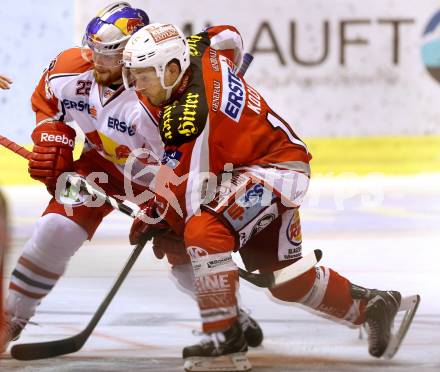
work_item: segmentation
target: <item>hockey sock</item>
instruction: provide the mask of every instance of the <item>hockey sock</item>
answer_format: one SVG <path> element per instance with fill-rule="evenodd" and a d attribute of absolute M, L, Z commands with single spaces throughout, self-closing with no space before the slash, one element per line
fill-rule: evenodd
<path fill-rule="evenodd" d="M 57 214 L 47 214 L 39 219 L 31 239 L 25 245 L 24 249 L 12 274 L 6 306 L 6 310 L 10 315 L 23 319 L 28 319 L 33 316 L 42 298 L 48 294 L 64 272 L 69 260 L 87 238 L 87 233 L 79 225 L 65 217 Z"/>
<path fill-rule="evenodd" d="M 363 323 L 364 319 L 364 309 L 367 301 L 360 299 L 353 299 L 351 293 L 351 286 L 348 280 L 329 268 L 323 267 L 317 267 L 310 270 L 301 276 L 278 287 L 270 290 L 273 296 L 284 301 L 291 302 L 297 302 L 332 318 L 336 318 L 349 324 L 356 325 Z"/>

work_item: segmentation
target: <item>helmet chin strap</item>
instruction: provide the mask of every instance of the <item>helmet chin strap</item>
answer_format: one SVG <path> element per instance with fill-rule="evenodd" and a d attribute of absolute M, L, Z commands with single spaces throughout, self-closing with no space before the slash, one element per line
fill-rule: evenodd
<path fill-rule="evenodd" d="M 171 97 L 174 88 L 178 86 L 181 82 L 184 75 L 185 74 L 181 72 L 174 83 L 171 87 L 166 87 L 165 84 L 164 80 L 164 76 L 161 77 L 161 84 L 162 86 L 165 90 L 166 91 L 166 95 L 165 102 L 168 102 Z"/>
<path fill-rule="evenodd" d="M 167 102 L 170 98 L 172 94 L 173 88 L 166 88 L 166 97 L 165 101 Z"/>
<path fill-rule="evenodd" d="M 163 86 L 166 92 L 166 97 L 165 102 L 169 101 L 173 92 L 173 89 L 180 84 L 181 80 L 181 77 L 179 77 L 174 84 L 170 87 L 165 87 Z"/>

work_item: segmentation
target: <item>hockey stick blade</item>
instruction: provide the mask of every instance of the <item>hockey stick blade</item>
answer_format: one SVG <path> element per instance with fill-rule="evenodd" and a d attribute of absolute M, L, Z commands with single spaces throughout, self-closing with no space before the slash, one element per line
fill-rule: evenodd
<path fill-rule="evenodd" d="M 315 266 L 322 258 L 322 250 L 316 249 L 292 264 L 282 269 L 278 270 L 273 273 L 251 273 L 243 269 L 239 268 L 239 273 L 241 278 L 259 287 L 266 288 L 272 288 L 283 284 L 303 274 Z"/>
<path fill-rule="evenodd" d="M 89 336 L 85 329 L 81 333 L 65 339 L 51 341 L 38 343 L 30 343 L 15 345 L 12 347 L 11 352 L 12 357 L 18 360 L 33 360 L 54 357 L 75 352 L 81 349 L 88 337 Z"/>
<path fill-rule="evenodd" d="M 91 334 L 104 313 L 134 264 L 142 251 L 146 242 L 152 237 L 148 236 L 135 247 L 123 268 L 114 283 L 112 287 L 89 322 L 85 329 L 78 334 L 65 339 L 51 341 L 38 343 L 31 343 L 15 345 L 11 348 L 11 353 L 12 357 L 18 360 L 31 360 L 49 358 L 72 353 L 81 349 Z"/>

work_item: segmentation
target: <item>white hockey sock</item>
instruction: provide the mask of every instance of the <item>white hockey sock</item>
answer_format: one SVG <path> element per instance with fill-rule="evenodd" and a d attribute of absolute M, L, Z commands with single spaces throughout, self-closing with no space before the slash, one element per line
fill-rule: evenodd
<path fill-rule="evenodd" d="M 31 239 L 26 243 L 22 254 L 12 274 L 6 305 L 6 311 L 12 316 L 24 319 L 28 319 L 34 315 L 37 307 L 41 301 L 51 290 L 59 278 L 64 272 L 69 260 L 87 238 L 87 234 L 85 230 L 74 222 L 64 216 L 56 214 L 47 214 L 39 219 Z"/>
<path fill-rule="evenodd" d="M 195 289 L 194 282 L 194 274 L 191 262 L 186 264 L 178 265 L 173 265 L 171 268 L 171 272 L 172 278 L 179 290 L 189 295 L 194 299 L 196 299 Z"/>

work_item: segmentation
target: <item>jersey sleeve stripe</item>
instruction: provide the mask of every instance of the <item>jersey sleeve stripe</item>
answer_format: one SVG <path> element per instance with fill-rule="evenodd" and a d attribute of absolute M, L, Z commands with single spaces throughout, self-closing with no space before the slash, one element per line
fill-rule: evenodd
<path fill-rule="evenodd" d="M 69 74 L 56 74 L 52 75 L 49 77 L 49 81 L 51 81 L 57 78 L 67 77 L 76 76 L 80 75 L 82 73 L 71 73 Z"/>
<path fill-rule="evenodd" d="M 300 161 L 284 161 L 286 162 L 275 163 L 271 163 L 267 166 L 272 167 L 274 167 L 280 169 L 293 171 L 302 173 L 310 177 L 311 172 L 310 165 L 307 163 Z"/>

